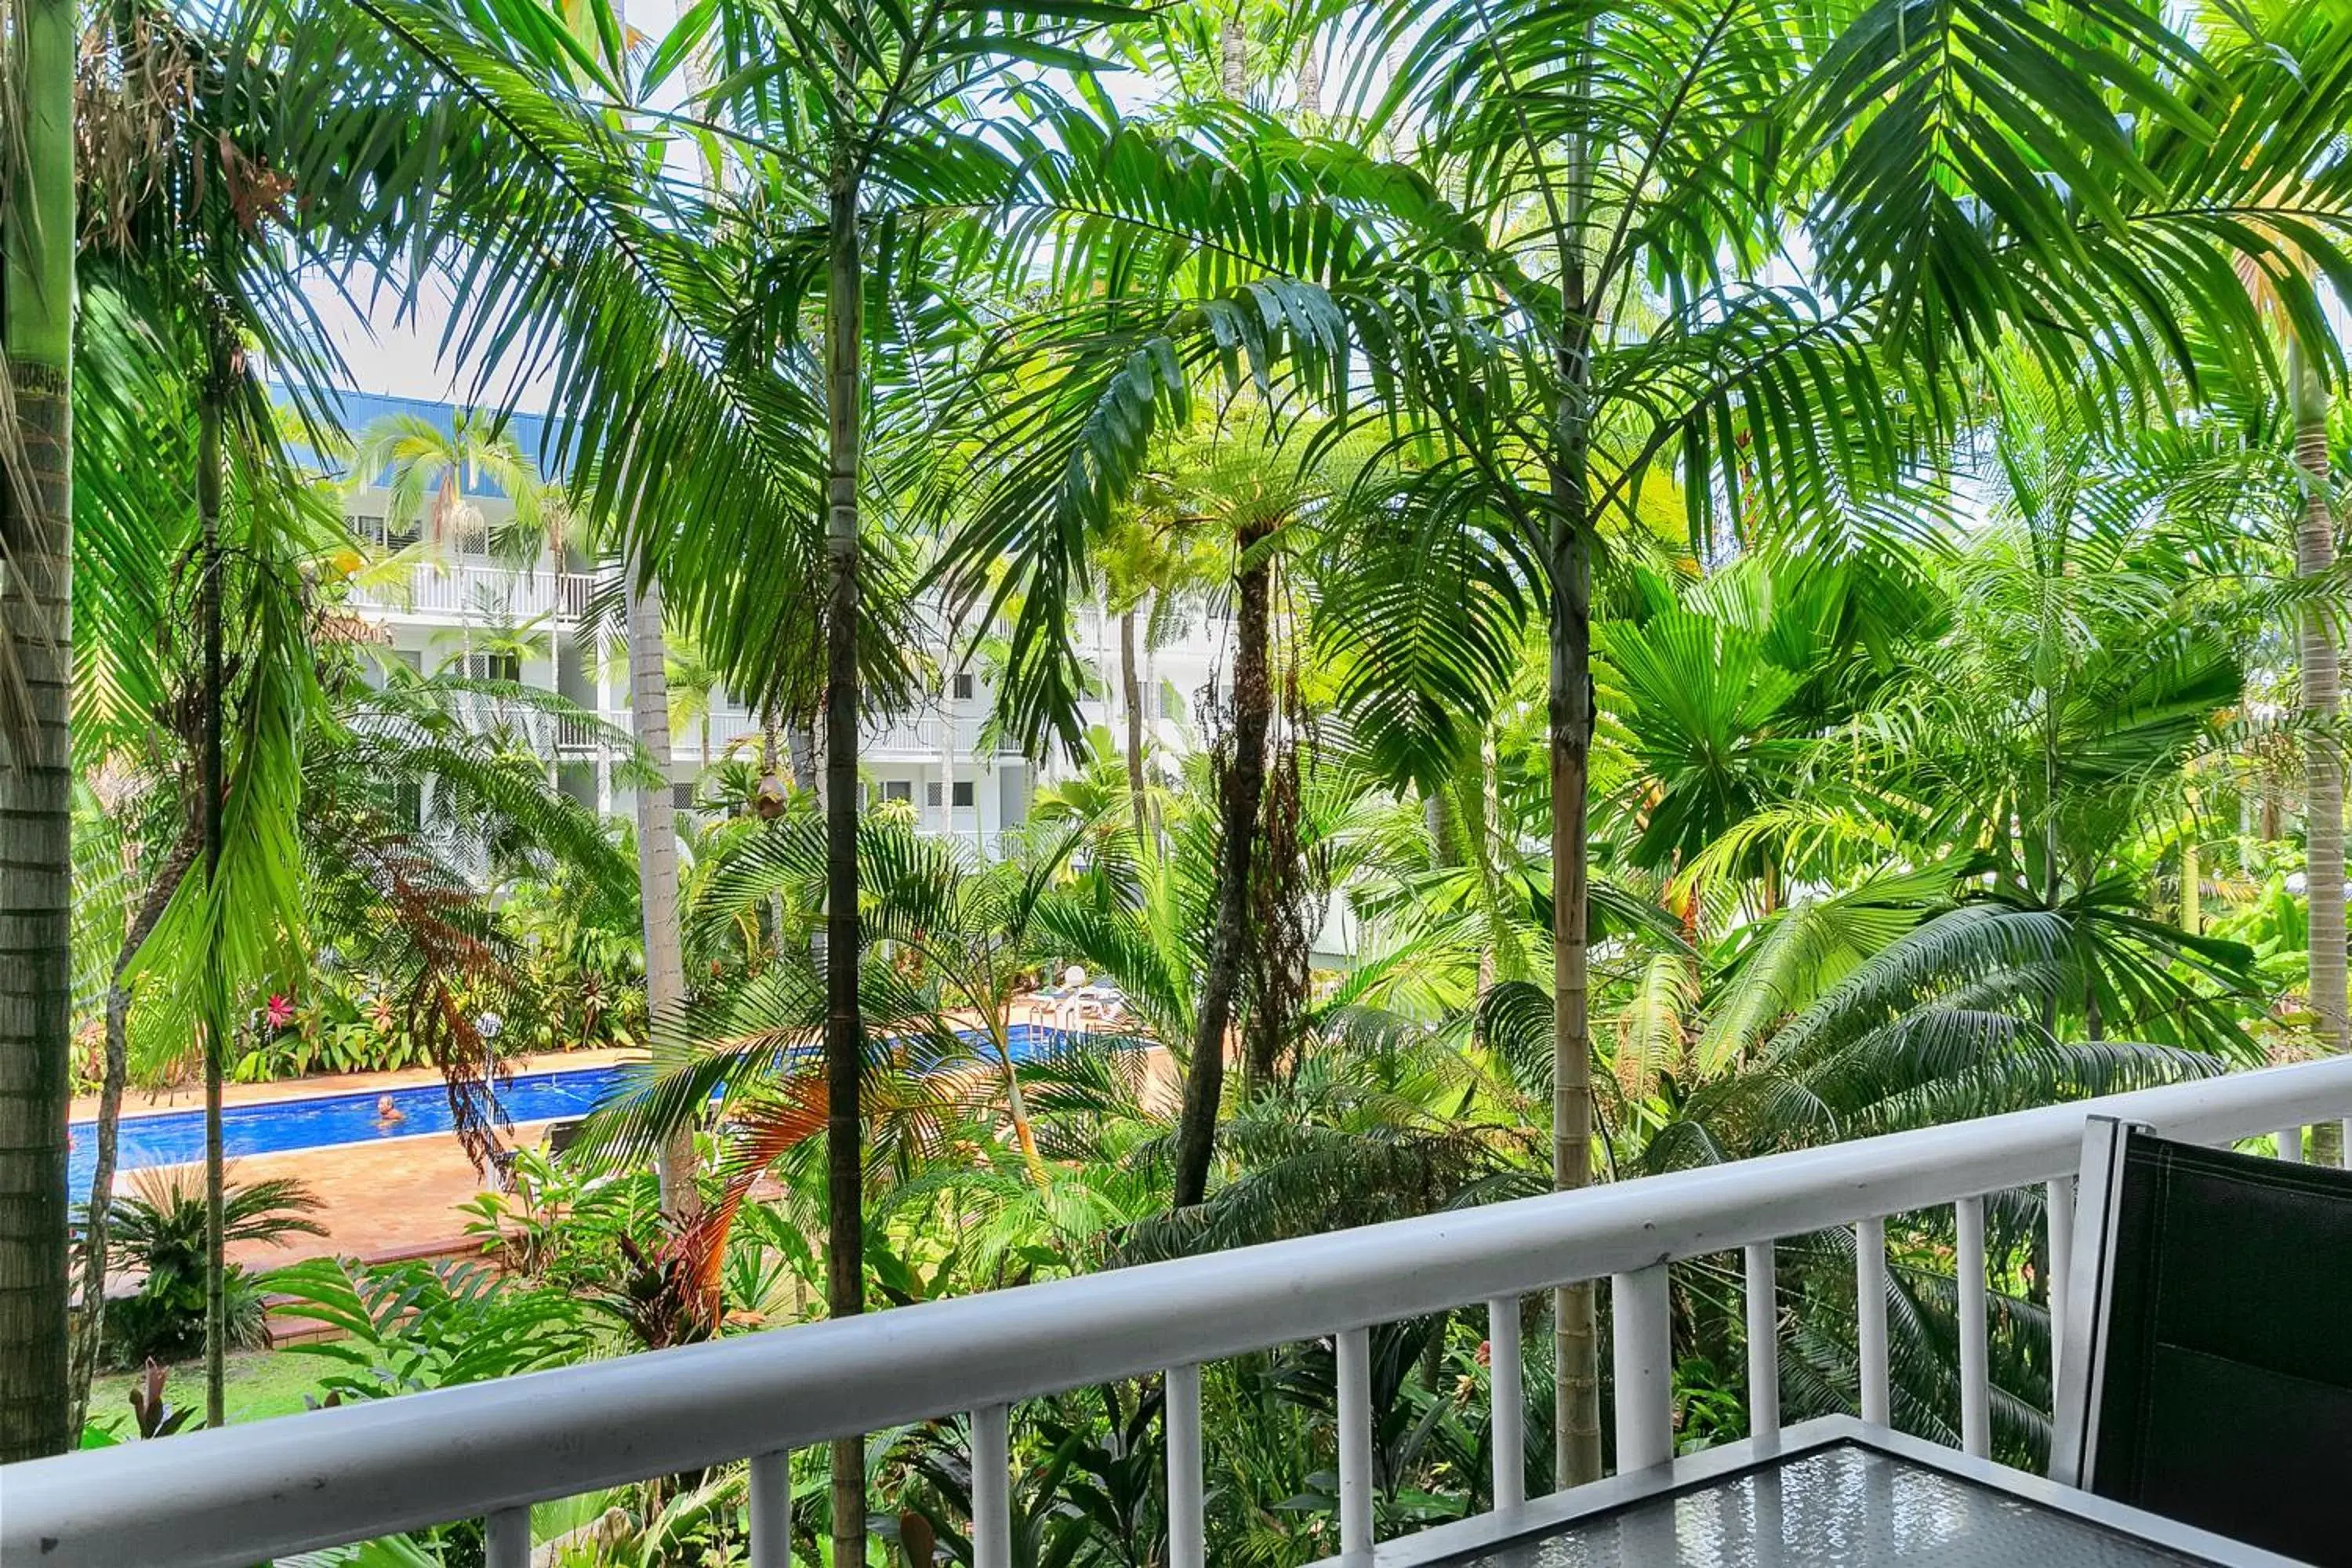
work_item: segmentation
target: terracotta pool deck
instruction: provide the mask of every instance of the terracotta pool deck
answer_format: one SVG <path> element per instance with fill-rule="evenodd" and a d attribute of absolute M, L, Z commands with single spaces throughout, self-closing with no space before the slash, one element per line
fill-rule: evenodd
<path fill-rule="evenodd" d="M 228 1248 L 230 1259 L 260 1270 L 317 1256 L 351 1255 L 375 1260 L 469 1250 L 462 1205 L 487 1189 L 454 1132 L 441 1131 L 233 1159 L 228 1167 L 233 1181 L 287 1176 L 300 1180 L 322 1200 L 323 1208 L 312 1217 L 328 1231 L 324 1237 L 295 1237 L 288 1247 L 245 1242 Z M 224 1105 L 266 1104 L 354 1093 L 375 1093 L 441 1082 L 437 1069 L 427 1068 L 393 1072 L 325 1075 L 265 1084 L 225 1086 Z M 514 1072 L 587 1069 L 643 1058 L 640 1051 L 604 1049 L 515 1058 Z M 188 1110 L 203 1103 L 200 1085 L 159 1091 L 134 1090 L 125 1097 L 124 1118 Z M 501 1140 L 525 1148 L 541 1142 L 549 1122 L 520 1123 Z M 96 1117 L 95 1096 L 75 1099 L 72 1114 L 77 1121 Z M 117 1193 L 131 1191 L 140 1173 L 124 1172 L 116 1178 Z"/>

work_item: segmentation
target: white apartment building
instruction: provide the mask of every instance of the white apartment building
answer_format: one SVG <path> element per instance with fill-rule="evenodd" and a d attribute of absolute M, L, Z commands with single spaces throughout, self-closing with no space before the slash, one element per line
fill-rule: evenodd
<path fill-rule="evenodd" d="M 488 540 L 515 516 L 513 501 L 478 472 L 456 476 L 465 517 L 403 578 L 370 583 L 354 596 L 353 610 L 376 627 L 383 656 L 422 671 L 449 669 L 555 691 L 616 729 L 629 729 L 627 662 L 616 647 L 602 647 L 588 613 L 602 586 L 592 562 L 558 558 L 543 545 L 527 567 L 493 558 Z M 964 836 L 987 849 L 1003 830 L 1024 822 L 1037 784 L 1069 769 L 1066 760 L 1033 761 L 1017 749 L 985 739 L 992 689 L 987 672 L 967 668 L 917 711 L 875 719 L 861 738 L 860 767 L 871 802 L 904 802 L 925 830 Z M 1200 692 L 1224 669 L 1225 620 L 1196 614 L 1185 637 L 1169 647 L 1138 650 L 1147 715 L 1157 747 L 1176 753 L 1193 744 L 1189 717 Z M 758 759 L 763 743 L 760 718 L 728 692 L 712 692 L 706 715 L 688 693 L 673 690 L 672 781 L 680 808 L 692 805 L 702 770 L 733 756 Z M 562 788 L 604 813 L 633 811 L 630 789 L 615 782 L 612 749 L 587 725 L 542 723 L 532 718 L 524 724 L 554 764 Z M 1083 717 L 1123 742 L 1118 619 L 1093 606 L 1079 614 L 1076 645 L 1096 678 Z M 397 517 L 386 474 L 344 490 L 344 521 L 356 538 L 385 551 L 419 545 L 425 520 Z M 456 411 L 449 404 L 347 394 L 346 422 L 356 437 L 389 415 L 414 416 L 448 432 Z M 519 415 L 509 425 L 525 454 L 537 451 L 541 421 Z"/>

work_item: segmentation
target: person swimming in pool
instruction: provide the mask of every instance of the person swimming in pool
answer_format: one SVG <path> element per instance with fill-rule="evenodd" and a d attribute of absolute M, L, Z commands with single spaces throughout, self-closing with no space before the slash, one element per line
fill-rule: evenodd
<path fill-rule="evenodd" d="M 377 1112 L 375 1125 L 379 1131 L 388 1130 L 405 1121 L 405 1114 L 398 1106 L 391 1095 L 380 1096 L 376 1108 Z"/>

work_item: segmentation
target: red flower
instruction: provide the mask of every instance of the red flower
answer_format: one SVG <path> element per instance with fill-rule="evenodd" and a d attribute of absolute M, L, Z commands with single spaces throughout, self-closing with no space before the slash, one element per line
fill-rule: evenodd
<path fill-rule="evenodd" d="M 268 999 L 266 1009 L 266 1018 L 268 1026 L 274 1029 L 284 1029 L 293 1023 L 296 1016 L 293 1005 L 288 997 L 273 994 Z"/>

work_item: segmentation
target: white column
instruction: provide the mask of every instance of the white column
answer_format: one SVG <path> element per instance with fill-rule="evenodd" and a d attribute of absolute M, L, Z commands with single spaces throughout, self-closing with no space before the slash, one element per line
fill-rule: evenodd
<path fill-rule="evenodd" d="M 1745 1310 L 1748 1348 L 1748 1386 L 1750 1437 L 1762 1448 L 1776 1447 L 1780 1427 L 1777 1312 L 1777 1263 L 1774 1241 L 1749 1244 L 1745 1249 Z"/>
<path fill-rule="evenodd" d="M 489 1514 L 485 1522 L 485 1554 L 487 1568 L 529 1568 L 531 1552 L 530 1509 L 526 1505 Z"/>
<path fill-rule="evenodd" d="M 788 1450 L 779 1450 L 752 1457 L 750 1462 L 749 1492 L 750 1568 L 791 1568 L 793 1513 Z"/>
<path fill-rule="evenodd" d="M 1956 1205 L 1957 1260 L 1962 1443 L 1964 1452 L 1979 1458 L 1990 1457 L 1988 1293 L 1984 1204 L 1981 1195 L 1960 1199 Z"/>
<path fill-rule="evenodd" d="M 1340 1552 L 1343 1559 L 1369 1561 L 1374 1542 L 1374 1510 L 1369 1332 L 1364 1327 L 1341 1331 L 1337 1338 Z"/>
<path fill-rule="evenodd" d="M 973 1561 L 976 1568 L 1012 1568 L 1010 1496 L 1009 1407 L 992 1405 L 971 1413 L 971 1494 Z"/>
<path fill-rule="evenodd" d="M 1168 1369 L 1166 1373 L 1164 1415 L 1167 1454 L 1171 1568 L 1205 1568 L 1202 1463 L 1201 1425 L 1201 1370 L 1197 1364 Z"/>
<path fill-rule="evenodd" d="M 1498 1512 L 1516 1508 L 1525 1501 L 1525 1433 L 1520 1303 L 1516 1297 L 1502 1297 L 1487 1302 L 1490 1378 L 1490 1413 L 1494 1507 Z"/>
<path fill-rule="evenodd" d="M 2047 1185 L 2045 1202 L 2046 1237 L 2048 1253 L 2047 1305 L 2053 1390 L 2058 1385 L 2060 1352 L 2064 1341 L 2069 1303 L 2076 1188 L 2074 1177 L 2054 1178 Z"/>
<path fill-rule="evenodd" d="M 1855 1222 L 1857 1258 L 1856 1280 L 1861 1419 L 1878 1426 L 1891 1426 L 1891 1415 L 1886 1309 L 1887 1275 L 1884 1217 L 1874 1216 Z"/>
<path fill-rule="evenodd" d="M 1618 1472 L 1623 1475 L 1669 1462 L 1673 1458 L 1671 1315 L 1667 1265 L 1661 1263 L 1612 1278 L 1613 1382 Z"/>

